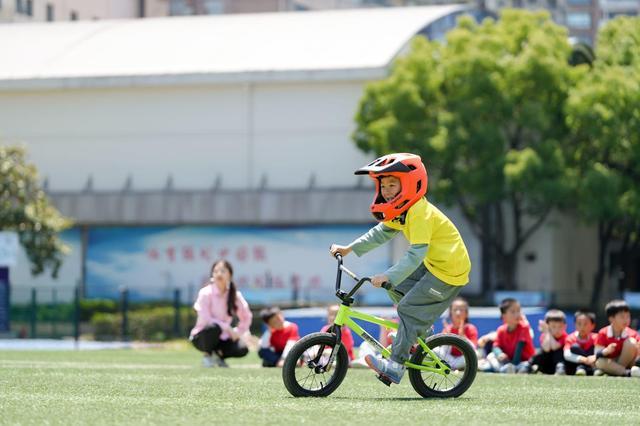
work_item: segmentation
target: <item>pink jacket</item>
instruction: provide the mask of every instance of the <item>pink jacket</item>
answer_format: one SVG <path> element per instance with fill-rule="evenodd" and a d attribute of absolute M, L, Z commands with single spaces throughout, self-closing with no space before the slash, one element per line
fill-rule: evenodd
<path fill-rule="evenodd" d="M 222 328 L 221 340 L 229 340 L 230 334 L 232 317 L 227 314 L 227 302 L 228 290 L 221 293 L 216 284 L 209 284 L 200 289 L 197 299 L 193 306 L 197 313 L 197 318 L 195 326 L 191 331 L 191 336 L 195 335 L 205 328 L 214 324 L 218 324 Z M 237 309 L 236 314 L 239 320 L 236 330 L 239 334 L 243 334 L 248 331 L 252 320 L 252 314 L 246 301 L 243 297 L 240 291 L 236 291 L 236 298 L 235 305 Z"/>

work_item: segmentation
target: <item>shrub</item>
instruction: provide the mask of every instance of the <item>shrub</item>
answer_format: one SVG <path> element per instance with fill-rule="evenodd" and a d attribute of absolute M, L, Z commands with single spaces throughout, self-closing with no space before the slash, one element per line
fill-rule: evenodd
<path fill-rule="evenodd" d="M 187 307 L 180 308 L 180 325 L 179 336 L 174 336 L 174 318 L 175 312 L 174 308 L 168 307 L 158 307 L 154 308 L 132 311 L 128 315 L 128 337 L 133 340 L 148 341 L 163 341 L 173 337 L 187 337 L 191 327 L 193 326 L 193 316 L 191 308 Z M 94 336 L 96 340 L 110 340 L 122 337 L 122 315 L 119 313 L 100 313 L 92 316 L 91 323 L 94 329 Z"/>

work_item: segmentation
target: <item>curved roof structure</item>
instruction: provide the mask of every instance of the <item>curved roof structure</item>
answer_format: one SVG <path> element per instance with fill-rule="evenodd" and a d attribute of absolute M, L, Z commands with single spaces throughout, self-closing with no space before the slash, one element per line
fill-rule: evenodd
<path fill-rule="evenodd" d="M 392 60 L 413 36 L 438 19 L 465 10 L 467 6 L 448 5 L 442 6 L 364 9 L 312 12 L 275 13 L 125 20 L 0 25 L 0 51 L 3 55 L 0 70 L 0 90 L 15 90 L 198 84 L 268 81 L 366 79 L 382 77 Z"/>

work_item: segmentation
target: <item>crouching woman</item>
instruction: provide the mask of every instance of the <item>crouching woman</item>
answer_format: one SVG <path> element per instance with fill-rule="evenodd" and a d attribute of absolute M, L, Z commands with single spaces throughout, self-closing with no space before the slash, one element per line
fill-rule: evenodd
<path fill-rule="evenodd" d="M 228 367 L 224 359 L 235 357 L 243 357 L 247 355 L 248 349 L 244 338 L 248 333 L 252 318 L 252 314 L 247 303 L 232 281 L 233 271 L 232 265 L 227 260 L 218 260 L 212 266 L 209 280 L 200 290 L 194 308 L 197 313 L 196 323 L 190 334 L 190 340 L 194 346 L 204 354 L 203 367 Z M 232 327 L 235 316 L 238 320 L 237 325 Z"/>

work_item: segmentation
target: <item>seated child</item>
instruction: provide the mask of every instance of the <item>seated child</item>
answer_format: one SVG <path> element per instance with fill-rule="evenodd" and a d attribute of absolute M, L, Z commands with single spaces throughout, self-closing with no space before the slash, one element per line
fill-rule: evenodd
<path fill-rule="evenodd" d="M 260 348 L 258 354 L 263 361 L 263 367 L 280 367 L 284 364 L 284 360 L 294 343 L 300 339 L 297 324 L 285 320 L 285 319 L 279 308 L 275 307 L 271 307 L 262 310 L 260 314 L 262 319 L 268 328 L 262 336 L 260 340 Z"/>
<path fill-rule="evenodd" d="M 630 309 L 627 303 L 623 300 L 614 300 L 605 305 L 605 312 L 609 321 L 610 325 L 603 328 L 599 331 L 595 347 L 596 361 L 595 366 L 604 373 L 615 376 L 629 376 L 640 377 L 640 367 L 634 365 L 637 355 L 638 350 L 637 346 L 638 336 L 637 332 L 629 327 L 630 321 Z M 602 374 L 596 370 L 594 374 L 598 375 Z"/>
<path fill-rule="evenodd" d="M 530 360 L 531 371 L 536 371 L 547 374 L 565 375 L 564 352 L 565 341 L 567 337 L 566 328 L 566 319 L 565 315 L 561 310 L 553 309 L 545 313 L 544 320 L 539 322 L 540 338 L 540 348 Z"/>
<path fill-rule="evenodd" d="M 348 354 L 350 362 L 355 358 L 353 349 L 354 345 L 354 340 L 350 329 L 345 326 L 341 326 L 341 341 L 345 348 Z M 327 312 L 327 324 L 321 328 L 321 332 L 325 332 L 334 324 L 335 318 L 339 309 L 339 305 L 335 304 L 328 307 Z"/>
<path fill-rule="evenodd" d="M 358 357 L 352 362 L 351 367 L 357 367 L 361 366 L 365 367 L 369 367 L 365 360 L 368 355 L 377 356 L 381 355 L 379 351 L 365 340 L 364 339 L 358 348 Z M 387 328 L 381 325 L 380 324 L 379 331 L 378 340 L 382 346 L 390 349 L 394 339 L 397 334 L 396 330 Z M 388 319 L 398 323 L 398 317 L 394 318 L 389 317 L 385 319 Z"/>
<path fill-rule="evenodd" d="M 531 329 L 528 322 L 521 313 L 520 305 L 518 301 L 512 298 L 505 298 L 500 304 L 500 310 L 503 323 L 496 331 L 496 338 L 493 344 L 492 352 L 487 357 L 487 362 L 484 371 L 490 371 L 504 373 L 527 373 L 529 367 L 528 360 L 533 356 L 535 349 L 533 345 Z"/>
<path fill-rule="evenodd" d="M 592 375 L 596 359 L 594 353 L 597 334 L 593 332 L 596 324 L 596 318 L 594 312 L 579 310 L 574 314 L 576 331 L 568 335 L 565 342 L 564 351 L 565 367 L 567 374 L 581 376 Z"/>
<path fill-rule="evenodd" d="M 455 334 L 467 339 L 474 349 L 477 347 L 478 335 L 478 331 L 476 327 L 468 321 L 469 313 L 469 306 L 467 301 L 461 297 L 457 297 L 453 300 L 449 310 L 449 315 L 451 322 L 443 319 L 443 333 Z M 454 347 L 451 352 L 451 358 L 447 359 L 453 369 L 459 369 L 464 367 L 465 360 L 461 352 Z"/>

